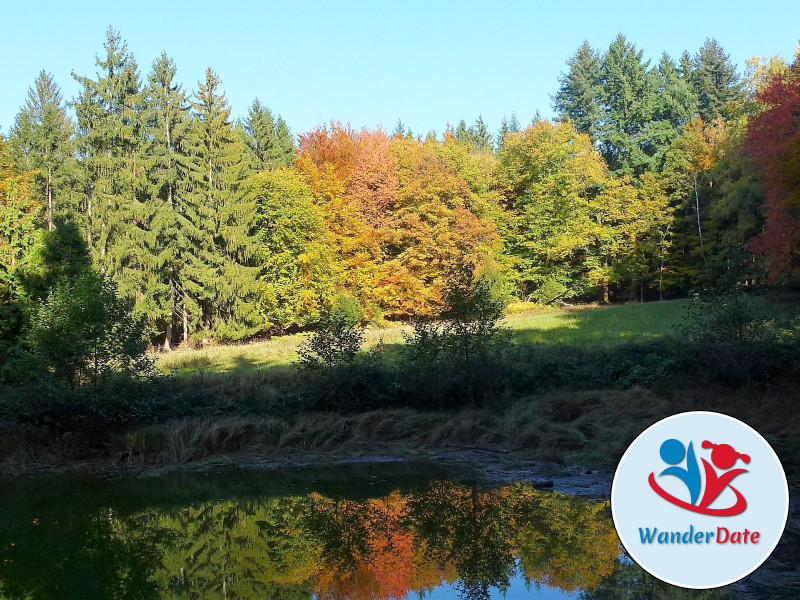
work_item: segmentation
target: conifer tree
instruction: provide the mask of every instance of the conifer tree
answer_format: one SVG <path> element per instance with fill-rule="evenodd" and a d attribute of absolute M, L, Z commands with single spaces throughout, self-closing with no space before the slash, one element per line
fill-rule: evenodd
<path fill-rule="evenodd" d="M 193 222 L 198 252 L 189 271 L 187 293 L 195 297 L 192 304 L 201 310 L 194 315 L 201 318 L 203 326 L 219 339 L 234 340 L 256 334 L 263 324 L 257 304 L 257 240 L 252 231 L 256 207 L 254 198 L 246 196 L 240 188 L 244 166 L 245 148 L 236 134 L 225 95 L 219 90 L 220 80 L 209 67 L 204 81 L 200 82 L 192 104 L 194 112 L 194 167 L 190 186 L 194 211 Z"/>
<path fill-rule="evenodd" d="M 148 270 L 152 268 L 151 258 L 148 254 L 153 245 L 151 232 L 152 208 L 147 201 L 146 155 L 149 149 L 142 121 L 143 99 L 136 61 L 117 31 L 109 27 L 104 47 L 105 55 L 97 58 L 97 79 L 72 74 L 82 87 L 75 105 L 78 120 L 80 163 L 85 189 L 85 212 L 87 227 L 87 241 L 95 263 L 102 273 L 113 278 L 118 284 L 120 294 L 135 299 L 137 311 L 145 310 L 143 303 L 149 281 Z"/>
<path fill-rule="evenodd" d="M 568 118 L 572 121 L 579 132 L 589 134 L 592 139 L 596 139 L 602 116 L 601 58 L 585 39 L 574 55 L 567 62 L 570 71 L 560 77 L 560 88 L 553 100 L 554 109 L 563 118 Z"/>
<path fill-rule="evenodd" d="M 145 94 L 147 136 L 152 141 L 147 162 L 149 197 L 152 209 L 152 268 L 150 272 L 148 314 L 156 323 L 156 330 L 164 332 L 164 349 L 170 349 L 173 338 L 173 328 L 183 310 L 181 281 L 188 254 L 193 248 L 188 236 L 189 229 L 182 226 L 182 216 L 187 212 L 185 182 L 190 178 L 191 158 L 188 154 L 190 148 L 191 124 L 188 99 L 180 86 L 175 83 L 176 70 L 175 63 L 163 52 L 152 66 Z"/>
<path fill-rule="evenodd" d="M 728 119 L 736 113 L 743 96 L 743 84 L 735 68 L 719 43 L 713 39 L 708 39 L 692 59 L 691 80 L 698 98 L 698 104 L 700 115 L 707 124 L 718 118 Z"/>
<path fill-rule="evenodd" d="M 256 97 L 249 110 L 248 115 L 244 123 L 244 130 L 246 134 L 246 143 L 249 151 L 248 156 L 251 170 L 257 172 L 289 166 L 292 162 L 294 150 L 293 138 L 290 131 L 283 118 L 279 115 L 275 117 L 269 108 L 265 106 Z"/>
<path fill-rule="evenodd" d="M 12 154 L 17 163 L 26 170 L 35 172 L 36 191 L 45 209 L 46 226 L 50 232 L 54 229 L 57 216 L 71 209 L 71 194 L 76 174 L 77 165 L 73 140 L 74 126 L 68 116 L 59 88 L 50 73 L 41 71 L 28 93 L 28 100 L 17 115 L 10 137 Z"/>

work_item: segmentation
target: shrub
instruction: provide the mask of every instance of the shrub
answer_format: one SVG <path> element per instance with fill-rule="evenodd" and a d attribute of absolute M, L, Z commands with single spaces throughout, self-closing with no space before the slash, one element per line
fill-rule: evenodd
<path fill-rule="evenodd" d="M 132 315 L 130 304 L 118 298 L 116 286 L 111 280 L 92 272 L 87 272 L 80 279 L 60 278 L 34 316 L 26 340 L 33 367 L 42 373 L 51 373 L 56 379 L 68 382 L 72 388 L 88 385 L 97 386 L 112 378 L 147 379 L 155 374 L 153 362 L 146 354 L 148 346 L 145 320 Z"/>
<path fill-rule="evenodd" d="M 499 324 L 503 316 L 504 301 L 493 294 L 490 282 L 483 278 L 472 281 L 472 271 L 464 271 L 458 279 L 452 280 L 445 296 L 445 308 L 438 321 L 419 321 L 410 334 L 404 334 L 405 344 L 401 366 L 403 372 L 402 383 L 417 400 L 443 407 L 449 407 L 467 404 L 483 404 L 487 398 L 505 389 L 505 377 L 509 366 L 507 358 L 512 346 L 510 332 Z"/>
<path fill-rule="evenodd" d="M 352 363 L 365 340 L 365 327 L 362 323 L 363 314 L 357 302 L 341 294 L 335 301 L 331 311 L 320 320 L 313 335 L 298 348 L 300 370 L 317 370 L 321 368 L 329 370 L 342 365 Z"/>

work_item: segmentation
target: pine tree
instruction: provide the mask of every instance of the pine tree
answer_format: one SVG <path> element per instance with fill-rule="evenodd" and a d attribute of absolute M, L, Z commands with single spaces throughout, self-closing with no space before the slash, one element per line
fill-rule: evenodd
<path fill-rule="evenodd" d="M 293 138 L 289 129 L 281 116 L 274 117 L 270 109 L 265 106 L 256 98 L 249 109 L 248 116 L 244 123 L 244 130 L 246 134 L 246 143 L 249 150 L 248 156 L 251 170 L 258 172 L 269 169 L 270 170 L 289 166 L 292 162 L 294 151 Z"/>
<path fill-rule="evenodd" d="M 246 149 L 236 134 L 230 116 L 231 111 L 224 94 L 219 91 L 220 80 L 209 67 L 204 82 L 200 82 L 193 102 L 195 143 L 193 180 L 191 184 L 196 221 L 191 224 L 197 229 L 198 242 L 208 238 L 212 241 L 211 254 L 198 256 L 191 268 L 187 292 L 195 297 L 194 305 L 200 308 L 203 325 L 216 337 L 227 340 L 239 339 L 255 334 L 264 325 L 257 304 L 257 239 L 251 232 L 256 211 L 255 199 L 246 197 L 240 187 Z"/>
<path fill-rule="evenodd" d="M 49 231 L 54 229 L 57 215 L 71 211 L 71 192 L 75 182 L 77 165 L 73 140 L 74 126 L 68 116 L 60 91 L 51 74 L 41 71 L 32 87 L 28 90 L 28 100 L 17 115 L 10 137 L 12 155 L 19 165 L 29 171 L 35 171 L 36 190 L 40 200 L 46 208 L 45 220 Z"/>
<path fill-rule="evenodd" d="M 96 79 L 72 74 L 82 87 L 75 105 L 78 121 L 80 164 L 85 187 L 85 208 L 87 227 L 87 241 L 95 263 L 102 273 L 113 278 L 118 283 L 120 294 L 135 299 L 137 312 L 144 309 L 149 279 L 148 270 L 153 267 L 147 250 L 154 244 L 150 230 L 153 211 L 147 200 L 146 156 L 148 151 L 142 118 L 143 98 L 136 61 L 117 31 L 109 27 L 105 46 L 106 54 L 96 60 L 99 71 Z"/>
<path fill-rule="evenodd" d="M 663 168 L 666 154 L 674 140 L 680 135 L 681 129 L 697 115 L 697 98 L 689 81 L 682 76 L 680 68 L 668 54 L 664 53 L 653 74 L 656 96 L 652 121 L 646 125 L 646 138 L 654 150 L 651 165 L 655 170 L 660 172 Z"/>

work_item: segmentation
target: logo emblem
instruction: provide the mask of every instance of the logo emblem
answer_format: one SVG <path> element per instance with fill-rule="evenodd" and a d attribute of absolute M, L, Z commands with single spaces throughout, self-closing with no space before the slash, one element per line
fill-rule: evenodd
<path fill-rule="evenodd" d="M 678 414 L 655 423 L 634 440 L 621 458 L 614 477 L 611 495 L 612 516 L 621 542 L 630 557 L 650 574 L 670 584 L 691 589 L 709 589 L 728 585 L 750 574 L 766 560 L 778 544 L 786 523 L 789 505 L 788 486 L 780 461 L 768 442 L 756 431 L 741 421 L 720 413 L 698 411 Z"/>
<path fill-rule="evenodd" d="M 750 462 L 749 455 L 737 452 L 730 444 L 715 444 L 707 440 L 703 441 L 701 447 L 705 449 L 712 449 L 710 456 L 712 465 L 705 458 L 701 458 L 704 471 L 704 477 L 699 469 L 692 442 L 685 448 L 682 442 L 675 438 L 665 440 L 660 446 L 660 455 L 663 461 L 671 466 L 663 470 L 658 477 L 668 475 L 676 477 L 684 483 L 689 493 L 690 502 L 677 498 L 666 491 L 657 483 L 655 473 L 651 472 L 648 478 L 649 485 L 657 494 L 672 504 L 696 513 L 719 516 L 731 516 L 741 514 L 747 507 L 746 499 L 739 490 L 731 485 L 732 480 L 749 471 L 742 468 L 730 469 L 739 459 L 746 464 Z M 723 508 L 713 508 L 709 507 L 727 487 L 735 494 L 736 502 L 731 506 Z M 704 492 L 701 499 L 700 494 L 703 483 L 705 479 Z M 679 465 L 685 458 L 685 467 Z M 715 467 L 721 471 L 719 475 Z"/>

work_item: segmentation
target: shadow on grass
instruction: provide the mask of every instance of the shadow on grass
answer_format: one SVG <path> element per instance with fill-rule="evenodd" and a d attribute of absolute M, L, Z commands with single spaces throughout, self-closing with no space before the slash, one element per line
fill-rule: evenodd
<path fill-rule="evenodd" d="M 523 319 L 513 325 L 515 341 L 521 345 L 529 344 L 606 345 L 611 346 L 633 342 L 645 342 L 662 338 L 674 334 L 677 328 L 685 323 L 688 305 L 688 301 L 671 301 L 612 306 L 600 308 L 577 308 L 563 310 L 551 315 L 536 315 L 529 320 Z"/>

